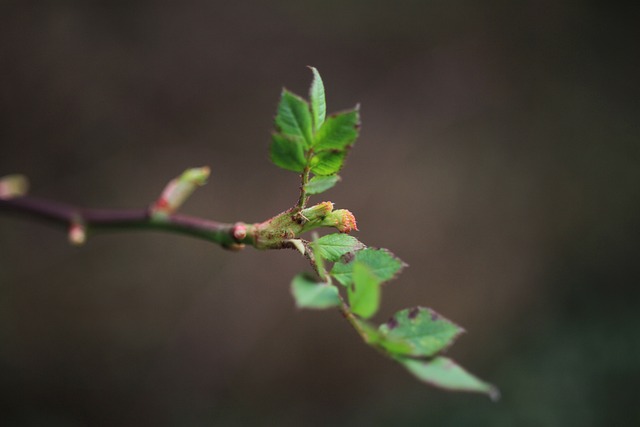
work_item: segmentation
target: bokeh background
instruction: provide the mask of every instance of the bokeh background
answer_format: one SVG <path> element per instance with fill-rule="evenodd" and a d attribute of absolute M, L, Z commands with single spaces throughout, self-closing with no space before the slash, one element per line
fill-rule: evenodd
<path fill-rule="evenodd" d="M 224 2 L 191 0 L 179 2 L 0 1 L 0 175 L 19 172 L 32 178 L 32 194 L 92 207 L 141 207 L 154 200 L 166 182 L 187 167 L 211 165 L 213 178 L 185 205 L 184 212 L 224 221 L 260 221 L 290 206 L 297 198 L 298 177 L 269 164 L 267 152 L 273 117 L 282 85 L 305 95 L 311 76 L 305 65 L 316 65 L 324 76 L 330 112 L 361 104 L 363 127 L 339 185 L 324 196 L 357 214 L 362 242 L 391 249 L 411 266 L 385 289 L 379 322 L 399 309 L 419 304 L 432 307 L 469 330 L 448 353 L 474 373 L 499 385 L 504 398 L 495 404 L 484 396 L 446 393 L 419 383 L 398 367 L 365 346 L 337 313 L 297 311 L 289 294 L 290 278 L 309 267 L 302 258 L 288 251 L 230 253 L 208 243 L 175 235 L 140 233 L 95 236 L 81 249 L 69 246 L 62 231 L 23 219 L 0 215 L 0 424 L 4 426 L 391 426 L 640 426 L 640 301 L 639 297 L 640 181 L 638 33 L 633 10 L 595 1 L 324 1 Z"/>

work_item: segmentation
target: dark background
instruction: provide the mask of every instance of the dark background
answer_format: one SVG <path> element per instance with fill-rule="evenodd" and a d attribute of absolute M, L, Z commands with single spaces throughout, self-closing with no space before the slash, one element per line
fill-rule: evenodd
<path fill-rule="evenodd" d="M 363 131 L 337 187 L 322 196 L 357 214 L 362 242 L 390 249 L 412 266 L 386 288 L 378 321 L 409 305 L 428 305 L 465 326 L 468 332 L 449 352 L 454 359 L 501 388 L 503 400 L 493 404 L 485 396 L 449 393 L 425 386 L 360 342 L 348 325 L 334 312 L 296 311 L 288 291 L 292 275 L 309 268 L 302 258 L 289 251 L 229 253 L 209 243 L 174 235 L 143 233 L 98 235 L 81 248 L 70 247 L 62 231 L 19 218 L 0 216 L 0 424 L 4 426 L 202 426 L 206 425 L 351 426 L 568 426 L 639 425 L 640 340 L 638 243 L 640 239 L 640 152 L 637 14 L 610 3 L 555 1 L 286 1 L 267 2 L 158 1 L 154 2 L 0 1 L 0 175 L 19 172 L 31 177 L 32 194 L 93 207 L 142 207 L 153 201 L 167 181 L 187 167 L 211 165 L 212 177 L 184 208 L 184 212 L 224 221 L 262 221 L 296 201 L 298 177 L 271 165 L 266 150 L 281 86 L 305 95 L 312 75 L 305 66 L 316 65 L 324 77 L 330 112 L 362 103 Z"/>

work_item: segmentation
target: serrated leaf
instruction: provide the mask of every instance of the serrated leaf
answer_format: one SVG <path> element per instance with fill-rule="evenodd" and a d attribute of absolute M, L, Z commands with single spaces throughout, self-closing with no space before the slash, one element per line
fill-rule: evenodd
<path fill-rule="evenodd" d="M 272 143 L 270 147 L 270 156 L 273 163 L 278 166 L 284 169 L 300 173 L 304 170 L 306 163 L 304 153 L 303 142 L 299 139 L 289 137 L 279 134 L 272 134 Z"/>
<path fill-rule="evenodd" d="M 333 285 L 325 283 L 318 283 L 306 274 L 302 273 L 294 277 L 291 286 L 291 291 L 296 303 L 297 307 L 301 308 L 320 309 L 324 309 L 334 307 L 340 305 L 340 301 L 338 289 Z"/>
<path fill-rule="evenodd" d="M 317 151 L 335 149 L 342 150 L 353 144 L 358 136 L 360 126 L 358 109 L 348 111 L 334 114 L 328 117 L 317 133 L 313 143 L 313 148 Z"/>
<path fill-rule="evenodd" d="M 373 273 L 382 281 L 387 281 L 396 276 L 405 265 L 399 258 L 395 257 L 392 253 L 385 249 L 367 248 L 356 252 L 353 261 L 345 263 L 341 262 L 335 264 L 330 274 L 342 284 L 346 286 L 352 283 L 352 271 L 355 262 L 360 262 L 368 266 Z"/>
<path fill-rule="evenodd" d="M 430 357 L 449 347 L 464 330 L 464 329 L 445 318 L 429 308 L 419 307 L 404 309 L 395 314 L 390 320 L 379 327 L 379 331 L 382 337 L 392 342 L 406 342 L 409 350 L 400 353 L 407 356 L 422 357 Z M 386 348 L 383 340 L 381 345 Z M 390 348 L 387 348 L 389 351 L 396 352 Z"/>
<path fill-rule="evenodd" d="M 464 391 L 484 393 L 490 396 L 493 401 L 499 399 L 499 392 L 496 387 L 479 379 L 468 372 L 451 359 L 444 357 L 437 357 L 430 360 L 419 360 L 407 358 L 396 358 L 401 364 L 420 380 L 435 386 L 454 391 Z"/>
<path fill-rule="evenodd" d="M 354 237 L 346 234 L 338 233 L 326 235 L 313 242 L 312 246 L 315 254 L 319 254 L 322 258 L 332 262 L 336 262 L 345 254 L 362 249 L 364 245 Z"/>
<path fill-rule="evenodd" d="M 313 79 L 311 84 L 309 97 L 311 102 L 311 109 L 314 126 L 314 130 L 317 132 L 325 121 L 326 111 L 326 105 L 324 85 L 320 75 L 316 68 L 312 67 L 309 67 L 313 73 Z"/>
<path fill-rule="evenodd" d="M 305 147 L 309 147 L 312 142 L 312 132 L 311 115 L 308 104 L 305 100 L 289 91 L 283 89 L 275 121 L 278 128 L 281 133 L 287 136 L 295 138 L 299 138 L 305 143 Z"/>
<path fill-rule="evenodd" d="M 363 318 L 368 319 L 376 313 L 379 307 L 380 299 L 380 286 L 381 282 L 379 278 L 370 270 L 368 266 L 360 262 L 356 262 L 353 267 L 353 282 L 348 288 L 348 296 L 351 311 Z"/>
<path fill-rule="evenodd" d="M 346 155 L 346 151 L 334 150 L 336 151 L 327 151 L 316 154 L 311 160 L 311 170 L 314 174 L 323 176 L 336 174 L 342 168 Z"/>
<path fill-rule="evenodd" d="M 337 175 L 329 175 L 327 176 L 315 176 L 309 180 L 309 181 L 305 186 L 305 191 L 309 194 L 319 194 L 333 187 L 336 183 L 340 181 L 340 177 Z"/>

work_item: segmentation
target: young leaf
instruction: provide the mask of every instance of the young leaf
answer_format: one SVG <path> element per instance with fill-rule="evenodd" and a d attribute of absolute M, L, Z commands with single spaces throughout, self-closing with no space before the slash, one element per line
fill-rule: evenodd
<path fill-rule="evenodd" d="M 358 136 L 360 124 L 359 121 L 359 113 L 357 109 L 330 115 L 317 133 L 313 146 L 316 151 L 334 149 L 343 150 L 352 144 Z"/>
<path fill-rule="evenodd" d="M 305 191 L 309 194 L 318 194 L 323 192 L 333 187 L 341 178 L 337 175 L 330 175 L 326 176 L 315 176 L 309 180 L 309 181 L 305 186 Z"/>
<path fill-rule="evenodd" d="M 302 140 L 284 136 L 276 133 L 272 135 L 272 143 L 270 147 L 270 156 L 273 163 L 278 166 L 284 169 L 300 173 L 303 172 L 306 165 L 306 161 L 304 155 L 304 149 Z"/>
<path fill-rule="evenodd" d="M 326 103 L 324 86 L 320 75 L 316 68 L 312 67 L 309 67 L 313 73 L 313 78 L 309 95 L 311 103 L 311 108 L 314 125 L 314 130 L 317 132 L 325 121 L 326 111 Z"/>
<path fill-rule="evenodd" d="M 499 392 L 496 387 L 479 379 L 465 370 L 449 358 L 443 357 L 437 357 L 430 360 L 419 360 L 408 358 L 396 358 L 401 364 L 420 380 L 441 388 L 456 391 L 464 391 L 485 393 L 494 401 L 499 399 Z"/>
<path fill-rule="evenodd" d="M 393 278 L 405 265 L 402 261 L 386 249 L 367 248 L 356 252 L 354 261 L 346 263 L 336 263 L 331 271 L 331 275 L 337 279 L 343 285 L 347 286 L 353 281 L 352 272 L 356 261 L 364 264 L 369 267 L 372 272 L 381 281 L 387 281 Z"/>
<path fill-rule="evenodd" d="M 326 235 L 314 241 L 312 245 L 314 250 L 314 254 L 319 254 L 322 258 L 332 262 L 338 261 L 344 254 L 362 249 L 364 245 L 354 237 L 346 234 L 340 234 L 337 233 Z"/>
<path fill-rule="evenodd" d="M 430 308 L 416 307 L 415 308 L 402 310 L 395 314 L 390 320 L 379 327 L 379 331 L 383 339 L 381 345 L 390 351 L 396 352 L 384 345 L 384 339 L 394 342 L 402 341 L 408 344 L 409 351 L 400 353 L 407 356 L 422 357 L 430 357 L 450 346 L 459 335 L 464 332 L 463 328 L 444 318 Z"/>
<path fill-rule="evenodd" d="M 379 346 L 384 348 L 390 352 L 396 354 L 405 354 L 412 350 L 410 346 L 406 341 L 397 341 L 382 335 L 379 330 L 369 323 L 361 319 L 356 319 L 357 328 L 363 337 L 366 343 L 373 346 Z"/>
<path fill-rule="evenodd" d="M 353 313 L 367 319 L 374 315 L 378 309 L 380 301 L 380 286 L 381 282 L 379 278 L 370 270 L 368 266 L 362 263 L 356 262 L 353 267 L 353 282 L 348 288 L 348 295 L 350 307 Z"/>
<path fill-rule="evenodd" d="M 336 174 L 342 167 L 347 151 L 333 150 L 319 153 L 311 159 L 311 170 L 314 174 L 323 176 Z"/>
<path fill-rule="evenodd" d="M 324 309 L 334 307 L 339 305 L 340 301 L 338 289 L 334 286 L 326 283 L 318 283 L 306 274 L 302 273 L 294 277 L 291 286 L 291 291 L 296 303 L 297 307 L 301 308 L 320 309 Z"/>
<path fill-rule="evenodd" d="M 275 121 L 278 128 L 284 135 L 300 139 L 305 142 L 305 146 L 308 147 L 312 144 L 312 133 L 311 116 L 308 103 L 303 99 L 283 88 L 281 99 L 278 108 L 278 112 Z"/>

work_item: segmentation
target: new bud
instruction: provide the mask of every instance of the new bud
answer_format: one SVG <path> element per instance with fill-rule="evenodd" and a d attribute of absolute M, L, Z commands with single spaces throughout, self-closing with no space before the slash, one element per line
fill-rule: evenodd
<path fill-rule="evenodd" d="M 176 211 L 198 187 L 204 185 L 210 173 L 210 169 L 207 167 L 195 168 L 186 170 L 183 174 L 169 182 L 158 199 L 152 207 L 153 213 L 170 214 Z"/>
<path fill-rule="evenodd" d="M 73 222 L 70 227 L 68 234 L 69 242 L 75 246 L 79 246 L 83 245 L 86 241 L 86 230 L 84 226 L 79 222 Z"/>
<path fill-rule="evenodd" d="M 340 209 L 329 213 L 322 222 L 322 225 L 334 227 L 343 233 L 349 233 L 354 230 L 356 231 L 358 230 L 356 220 L 353 214 L 348 210 L 344 209 Z"/>
<path fill-rule="evenodd" d="M 0 199 L 9 199 L 22 196 L 26 194 L 28 190 L 29 183 L 26 177 L 22 175 L 14 174 L 16 175 L 10 175 L 0 178 Z"/>
<path fill-rule="evenodd" d="M 247 234 L 246 226 L 242 223 L 236 223 L 233 228 L 232 232 L 234 239 L 240 241 L 246 238 Z"/>
<path fill-rule="evenodd" d="M 322 220 L 329 214 L 333 211 L 334 206 L 332 202 L 326 201 L 315 205 L 301 211 L 304 218 L 311 222 L 318 220 Z"/>

